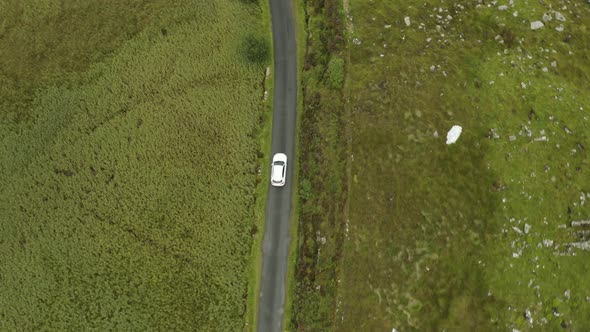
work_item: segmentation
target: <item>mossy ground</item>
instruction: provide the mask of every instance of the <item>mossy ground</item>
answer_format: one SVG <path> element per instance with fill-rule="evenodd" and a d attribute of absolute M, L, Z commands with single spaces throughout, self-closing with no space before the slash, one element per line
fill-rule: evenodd
<path fill-rule="evenodd" d="M 586 237 L 570 225 L 571 220 L 590 219 L 588 199 L 590 172 L 588 156 L 590 57 L 590 5 L 582 2 L 554 1 L 521 1 L 492 3 L 423 1 L 350 1 L 352 30 L 348 45 L 350 56 L 346 96 L 350 98 L 348 121 L 352 139 L 350 209 L 341 267 L 336 325 L 338 330 L 431 330 L 476 331 L 514 328 L 524 330 L 584 330 L 590 328 L 590 285 L 587 281 L 589 252 L 568 248 L 568 244 Z M 455 124 L 463 126 L 463 134 L 455 145 L 445 145 L 446 132 Z M 540 20 L 545 12 L 553 16 L 541 30 L 531 30 L 530 22 Z M 556 19 L 555 10 L 566 18 L 565 23 Z M 406 16 L 411 20 L 410 27 L 403 21 Z"/>

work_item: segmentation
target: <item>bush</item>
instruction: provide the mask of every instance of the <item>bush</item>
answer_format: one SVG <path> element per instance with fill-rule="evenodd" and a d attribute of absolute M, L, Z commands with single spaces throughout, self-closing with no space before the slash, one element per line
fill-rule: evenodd
<path fill-rule="evenodd" d="M 263 64 L 267 62 L 269 58 L 270 54 L 270 48 L 268 40 L 264 37 L 259 35 L 249 34 L 244 37 L 241 47 L 241 52 L 247 61 L 251 63 L 258 64 Z"/>
<path fill-rule="evenodd" d="M 344 82 L 344 59 L 336 57 L 331 59 L 328 65 L 325 76 L 325 84 L 329 87 L 333 89 L 342 89 Z"/>
<path fill-rule="evenodd" d="M 303 179 L 300 184 L 300 188 L 299 193 L 303 200 L 306 201 L 310 200 L 313 196 L 313 190 L 311 182 L 307 179 Z"/>

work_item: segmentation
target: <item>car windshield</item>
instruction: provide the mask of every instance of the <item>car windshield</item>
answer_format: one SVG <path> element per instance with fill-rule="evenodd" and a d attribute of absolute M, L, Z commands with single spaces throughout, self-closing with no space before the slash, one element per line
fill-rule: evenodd
<path fill-rule="evenodd" d="M 280 161 L 275 161 L 274 164 L 275 165 L 283 166 L 284 164 L 284 162 Z"/>

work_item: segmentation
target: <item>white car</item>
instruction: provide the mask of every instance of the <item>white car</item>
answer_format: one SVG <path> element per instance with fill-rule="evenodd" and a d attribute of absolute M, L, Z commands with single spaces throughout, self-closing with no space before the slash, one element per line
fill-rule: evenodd
<path fill-rule="evenodd" d="M 286 173 L 287 163 L 287 156 L 283 153 L 276 153 L 273 157 L 271 168 L 271 184 L 274 186 L 284 186 L 285 184 Z"/>

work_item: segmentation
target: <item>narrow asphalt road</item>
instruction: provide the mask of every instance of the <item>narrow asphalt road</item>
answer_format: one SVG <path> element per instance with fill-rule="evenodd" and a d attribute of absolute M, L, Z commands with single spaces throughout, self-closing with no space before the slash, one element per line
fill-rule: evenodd
<path fill-rule="evenodd" d="M 272 143 L 272 154 L 283 152 L 288 156 L 286 183 L 284 187 L 275 187 L 269 186 L 266 210 L 266 222 L 263 244 L 263 259 L 257 329 L 261 332 L 277 332 L 282 331 L 286 289 L 287 264 L 290 239 L 290 222 L 292 202 L 295 156 L 297 96 L 297 57 L 295 24 L 292 0 L 269 0 L 271 13 L 274 51 L 274 85 Z"/>

